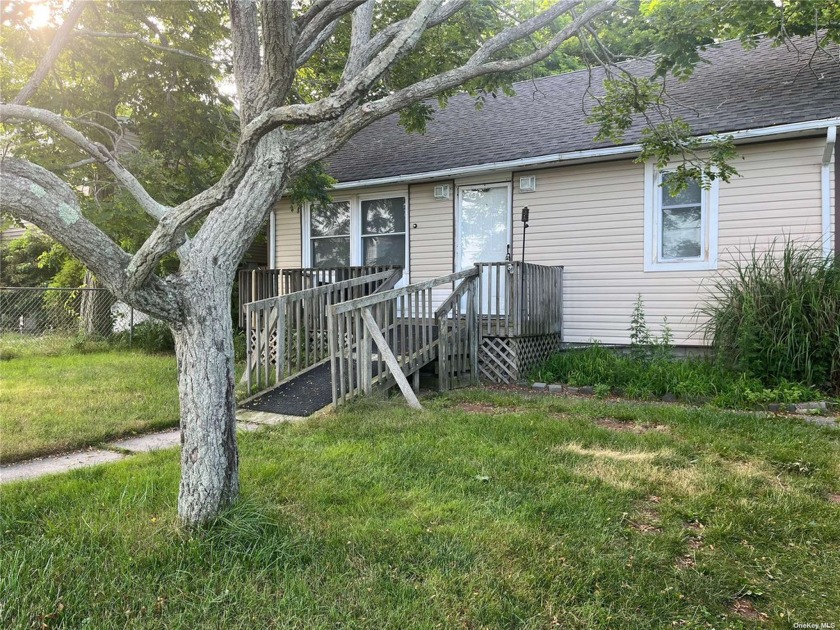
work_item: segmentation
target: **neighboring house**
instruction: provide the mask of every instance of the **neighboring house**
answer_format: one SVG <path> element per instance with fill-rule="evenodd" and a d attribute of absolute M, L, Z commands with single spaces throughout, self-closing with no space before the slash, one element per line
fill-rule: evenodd
<path fill-rule="evenodd" d="M 15 224 L 10 225 L 5 229 L 0 232 L 0 244 L 14 240 L 23 236 L 29 227 L 33 227 L 31 223 L 24 222 L 23 226 Z"/>
<path fill-rule="evenodd" d="M 592 140 L 598 130 L 585 120 L 593 102 L 586 94 L 591 74 L 582 71 L 516 83 L 516 96 L 489 98 L 480 111 L 468 95 L 455 96 L 434 118 L 424 135 L 406 133 L 393 115 L 366 128 L 330 159 L 329 172 L 337 181 L 333 206 L 293 212 L 285 199 L 272 214 L 268 255 L 275 269 L 375 264 L 402 264 L 411 283 L 443 276 L 481 261 L 523 260 L 521 210 L 530 208 L 524 260 L 548 266 L 563 265 L 563 341 L 629 344 L 628 322 L 638 293 L 643 297 L 649 324 L 655 332 L 666 315 L 678 345 L 700 345 L 695 310 L 708 294 L 710 278 L 743 252 L 789 236 L 837 251 L 837 165 L 833 144 L 840 117 L 840 66 L 837 47 L 815 54 L 812 41 L 798 40 L 795 48 L 764 43 L 745 51 L 739 42 L 726 42 L 702 53 L 703 59 L 688 82 L 667 78 L 670 110 L 688 121 L 696 134 L 733 134 L 740 152 L 735 164 L 740 176 L 727 183 L 715 182 L 708 191 L 695 186 L 673 199 L 658 187 L 664 175 L 650 164 L 635 163 L 643 123 L 635 123 L 620 146 Z M 624 66 L 636 74 L 650 76 L 653 64 L 636 60 Z M 435 306 L 448 296 L 452 288 L 436 288 Z"/>

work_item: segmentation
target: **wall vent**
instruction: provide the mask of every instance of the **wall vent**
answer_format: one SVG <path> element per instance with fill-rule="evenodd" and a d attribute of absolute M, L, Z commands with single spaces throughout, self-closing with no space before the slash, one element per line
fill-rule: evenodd
<path fill-rule="evenodd" d="M 438 185 L 434 187 L 434 199 L 450 199 L 450 185 Z"/>
<path fill-rule="evenodd" d="M 529 192 L 536 192 L 536 176 L 530 176 L 520 177 L 519 188 L 520 192 L 524 193 Z"/>

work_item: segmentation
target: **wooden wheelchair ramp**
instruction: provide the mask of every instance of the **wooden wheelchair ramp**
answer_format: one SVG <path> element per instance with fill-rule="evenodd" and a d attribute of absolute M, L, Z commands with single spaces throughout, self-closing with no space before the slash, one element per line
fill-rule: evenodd
<path fill-rule="evenodd" d="M 247 326 L 248 356 L 244 378 L 250 392 L 259 391 L 241 406 L 248 409 L 298 416 L 307 416 L 331 403 L 341 405 L 358 396 L 397 386 L 412 407 L 420 408 L 416 395 L 420 370 L 436 360 L 441 391 L 477 382 L 479 337 L 477 303 L 478 269 L 469 270 L 397 289 L 390 288 L 395 282 L 387 272 L 306 290 L 245 305 Z M 437 310 L 433 308 L 432 289 L 461 282 Z M 368 283 L 368 294 L 359 296 L 361 283 Z"/>

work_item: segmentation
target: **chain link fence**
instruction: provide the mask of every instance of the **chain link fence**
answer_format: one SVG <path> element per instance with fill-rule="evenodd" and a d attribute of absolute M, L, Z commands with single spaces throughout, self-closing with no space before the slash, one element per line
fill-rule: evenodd
<path fill-rule="evenodd" d="M 36 288 L 0 287 L 0 333 L 15 333 L 31 335 L 40 335 L 53 333 L 80 334 L 107 338 L 126 332 L 131 337 L 135 326 L 148 319 L 146 315 L 117 300 L 104 288 Z"/>

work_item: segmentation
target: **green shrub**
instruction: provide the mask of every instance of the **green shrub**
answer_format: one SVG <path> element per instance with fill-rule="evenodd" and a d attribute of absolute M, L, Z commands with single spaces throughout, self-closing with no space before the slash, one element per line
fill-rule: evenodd
<path fill-rule="evenodd" d="M 700 312 L 708 320 L 703 329 L 707 340 L 715 347 L 718 359 L 729 367 L 746 372 L 761 380 L 766 387 L 774 388 L 792 382 L 815 386 L 835 395 L 840 394 L 840 261 L 835 257 L 824 257 L 820 248 L 787 242 L 779 253 L 775 244 L 764 254 L 752 250 L 748 259 L 735 263 L 731 269 L 723 270 L 714 283 L 713 297 L 701 307 Z"/>
<path fill-rule="evenodd" d="M 686 402 L 706 402 L 725 407 L 752 407 L 773 402 L 794 403 L 813 399 L 819 394 L 814 388 L 781 378 L 772 386 L 768 387 L 758 378 L 737 370 L 722 362 L 703 357 L 677 359 L 674 355 L 670 328 L 665 320 L 661 337 L 652 336 L 647 326 L 642 298 L 639 296 L 634 307 L 629 328 L 631 341 L 630 347 L 625 350 L 606 348 L 596 342 L 590 347 L 565 351 L 551 357 L 534 375 L 536 380 L 547 382 L 564 382 L 572 386 L 594 386 L 596 395 L 603 397 L 612 390 L 631 398 L 646 400 L 671 395 Z"/>
<path fill-rule="evenodd" d="M 127 330 L 120 333 L 118 340 L 118 344 L 152 353 L 172 353 L 175 349 L 174 337 L 168 325 L 162 322 L 151 320 L 147 320 L 135 326 L 132 335 Z"/>
<path fill-rule="evenodd" d="M 698 357 L 681 359 L 660 355 L 642 359 L 630 352 L 604 347 L 596 343 L 589 347 L 564 351 L 553 356 L 535 372 L 534 379 L 544 382 L 562 382 L 574 386 L 595 386 L 598 394 L 603 395 L 607 386 L 629 398 L 647 400 L 670 394 L 685 402 L 708 403 L 723 407 L 752 407 L 773 402 L 792 403 L 811 400 L 820 396 L 816 389 L 783 380 L 773 387 L 766 387 L 759 379 L 731 369 L 709 358 Z"/>

